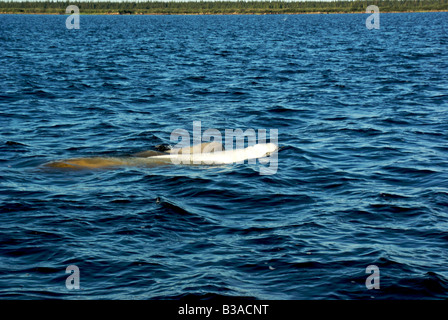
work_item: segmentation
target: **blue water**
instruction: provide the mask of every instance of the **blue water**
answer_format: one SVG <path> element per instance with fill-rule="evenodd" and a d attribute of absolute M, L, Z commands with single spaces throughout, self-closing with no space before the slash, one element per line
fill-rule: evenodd
<path fill-rule="evenodd" d="M 0 299 L 140 299 L 229 296 L 268 299 L 448 299 L 448 58 L 448 13 L 381 14 L 380 30 L 367 30 L 365 23 L 368 14 L 232 16 L 81 16 L 79 30 L 66 30 L 66 16 L 0 15 Z M 212 166 L 121 167 L 109 170 L 65 170 L 44 168 L 47 162 L 73 157 L 96 156 L 126 156 L 170 141 L 171 131 L 180 128 L 191 132 L 193 121 L 201 121 L 203 129 L 277 129 L 279 142 L 278 169 L 274 175 L 259 175 L 259 163 Z M 375 264 L 380 270 L 380 289 L 366 289 L 366 267 Z M 79 266 L 81 289 L 66 289 L 68 265 Z"/>

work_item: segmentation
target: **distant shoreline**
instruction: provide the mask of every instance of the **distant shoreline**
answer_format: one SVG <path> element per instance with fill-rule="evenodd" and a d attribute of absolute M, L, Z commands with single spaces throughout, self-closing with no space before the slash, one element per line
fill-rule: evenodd
<path fill-rule="evenodd" d="M 340 12 L 327 12 L 323 11 L 321 12 L 303 12 L 281 13 L 263 12 L 265 13 L 239 13 L 235 12 L 231 13 L 123 13 L 116 12 L 108 13 L 80 13 L 80 15 L 92 16 L 93 15 L 152 15 L 156 16 L 163 15 L 167 16 L 172 15 L 233 15 L 291 15 L 314 14 L 366 14 L 366 11 Z M 64 12 L 62 13 L 35 12 L 31 13 L 15 12 L 0 12 L 0 15 L 8 15 L 6 14 L 15 15 L 70 15 Z M 448 12 L 448 10 L 407 10 L 405 11 L 380 11 L 381 14 L 386 13 L 423 13 Z"/>
<path fill-rule="evenodd" d="M 444 0 L 425 0 L 413 1 L 391 0 L 340 0 L 336 1 L 328 0 L 299 0 L 295 1 L 285 0 L 241 0 L 237 1 L 227 0 L 212 0 L 208 1 L 196 0 L 173 1 L 169 0 L 132 0 L 120 2 L 105 0 L 89 0 L 85 1 L 75 0 L 46 0 L 24 1 L 20 2 L 7 0 L 0 0 L 0 14 L 38 14 L 65 15 L 69 4 L 79 10 L 79 15 L 266 15 L 317 14 L 365 14 L 369 5 L 378 7 L 380 13 L 404 13 L 427 12 L 448 12 L 448 3 Z"/>

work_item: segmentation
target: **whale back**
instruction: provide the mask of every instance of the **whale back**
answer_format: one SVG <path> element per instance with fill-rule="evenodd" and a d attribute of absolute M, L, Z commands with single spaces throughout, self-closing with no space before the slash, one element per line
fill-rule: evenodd
<path fill-rule="evenodd" d="M 205 153 L 218 152 L 223 150 L 223 146 L 222 143 L 216 142 L 206 142 L 208 143 L 203 143 L 192 146 L 191 147 L 189 146 L 181 148 L 175 148 L 170 150 L 169 153 L 172 154 L 186 154 L 201 153 Z"/>
<path fill-rule="evenodd" d="M 158 159 L 160 160 L 165 159 L 170 161 L 175 164 L 223 164 L 236 163 L 251 159 L 262 158 L 267 156 L 276 151 L 278 148 L 274 143 L 264 143 L 258 144 L 242 149 L 238 149 L 213 152 L 183 153 L 178 152 L 167 155 L 155 156 L 149 159 Z M 186 149 L 186 151 L 192 151 L 187 149 Z"/>

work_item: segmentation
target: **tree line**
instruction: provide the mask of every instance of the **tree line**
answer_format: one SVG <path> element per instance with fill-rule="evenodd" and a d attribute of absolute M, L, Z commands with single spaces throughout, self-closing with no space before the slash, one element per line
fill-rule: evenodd
<path fill-rule="evenodd" d="M 424 11 L 448 11 L 448 0 L 347 0 L 313 1 L 240 1 L 137 1 L 125 1 L 121 2 L 111 1 L 13 1 L 0 1 L 0 13 L 31 13 L 64 14 L 67 6 L 72 5 L 78 6 L 81 14 L 282 14 L 305 13 L 340 13 L 365 12 L 368 5 L 376 5 L 380 8 L 380 12 L 401 12 Z"/>

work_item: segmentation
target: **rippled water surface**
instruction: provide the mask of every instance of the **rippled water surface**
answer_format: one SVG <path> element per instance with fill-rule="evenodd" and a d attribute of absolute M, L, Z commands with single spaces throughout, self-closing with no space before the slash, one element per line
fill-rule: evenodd
<path fill-rule="evenodd" d="M 0 15 L 0 298 L 133 299 L 232 296 L 268 299 L 381 299 L 448 298 L 448 164 L 448 52 L 447 13 L 416 13 L 412 14 L 381 14 L 380 30 L 367 30 L 364 14 L 233 16 L 81 16 L 79 30 L 66 30 L 65 16 Z M 170 133 L 179 127 L 191 132 L 193 121 L 201 121 L 202 129 L 279 129 L 278 173 L 271 175 L 259 175 L 259 163 L 212 166 L 121 167 L 110 170 L 50 170 L 43 167 L 46 162 L 72 157 L 95 156 L 126 156 L 170 141 Z M 65 268 L 70 265 L 79 266 L 81 290 L 67 290 Z M 376 265 L 380 271 L 380 290 L 365 288 L 368 265 Z"/>

